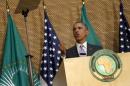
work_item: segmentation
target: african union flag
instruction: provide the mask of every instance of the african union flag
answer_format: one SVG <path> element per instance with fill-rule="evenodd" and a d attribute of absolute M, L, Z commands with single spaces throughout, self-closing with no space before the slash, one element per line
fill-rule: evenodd
<path fill-rule="evenodd" d="M 29 76 L 28 72 L 27 61 L 25 56 L 27 55 L 27 52 L 23 42 L 21 39 L 21 38 L 18 32 L 15 24 L 10 14 L 8 14 L 7 17 L 7 30 L 5 40 L 3 54 L 3 58 L 2 69 L 0 79 L 0 86 L 30 86 L 29 81 Z M 38 77 L 34 71 L 34 68 L 33 70 L 33 78 L 34 86 L 40 86 L 40 83 Z"/>

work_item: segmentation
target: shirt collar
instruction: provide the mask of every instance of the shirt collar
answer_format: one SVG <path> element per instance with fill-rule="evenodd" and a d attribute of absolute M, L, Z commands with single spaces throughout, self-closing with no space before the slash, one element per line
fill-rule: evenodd
<path fill-rule="evenodd" d="M 87 41 L 86 41 L 82 44 L 86 49 L 87 47 Z M 76 43 L 76 46 L 79 48 L 81 44 L 80 43 Z"/>

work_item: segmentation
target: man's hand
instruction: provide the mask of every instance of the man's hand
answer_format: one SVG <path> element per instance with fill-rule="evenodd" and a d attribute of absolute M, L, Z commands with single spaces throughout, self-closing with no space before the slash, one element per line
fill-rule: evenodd
<path fill-rule="evenodd" d="M 60 45 L 61 55 L 64 56 L 66 55 L 66 49 L 63 42 L 60 42 Z"/>

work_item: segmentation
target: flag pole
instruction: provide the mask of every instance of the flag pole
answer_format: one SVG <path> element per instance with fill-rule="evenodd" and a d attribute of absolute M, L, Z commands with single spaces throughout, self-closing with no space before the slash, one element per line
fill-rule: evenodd
<path fill-rule="evenodd" d="M 8 15 L 10 12 L 10 8 L 8 2 L 8 0 L 6 0 L 6 10 Z"/>
<path fill-rule="evenodd" d="M 31 61 L 32 55 L 30 55 L 29 46 L 28 37 L 27 24 L 27 17 L 29 10 L 27 9 L 28 10 L 23 10 L 22 13 L 22 15 L 24 15 L 25 26 L 26 30 L 27 40 L 27 50 L 28 48 L 27 52 L 27 56 L 26 54 L 28 65 L 29 80 L 30 86 L 34 86 L 33 82 L 32 71 L 32 66 Z M 6 7 L 7 15 L 11 14 L 10 13 L 10 9 L 9 5 L 8 0 L 6 0 Z"/>
<path fill-rule="evenodd" d="M 85 2 L 86 1 L 82 0 L 82 4 L 85 4 Z"/>
<path fill-rule="evenodd" d="M 46 10 L 46 5 L 44 1 L 44 0 L 43 1 L 43 9 Z"/>
<path fill-rule="evenodd" d="M 30 53 L 29 41 L 28 30 L 27 22 L 27 18 L 29 11 L 29 9 L 23 9 L 22 12 L 23 17 L 24 15 L 24 20 L 26 32 L 27 40 L 27 55 L 26 56 L 28 64 L 28 70 L 29 76 L 30 86 L 34 86 L 33 78 L 32 65 L 31 58 L 33 57 Z"/>

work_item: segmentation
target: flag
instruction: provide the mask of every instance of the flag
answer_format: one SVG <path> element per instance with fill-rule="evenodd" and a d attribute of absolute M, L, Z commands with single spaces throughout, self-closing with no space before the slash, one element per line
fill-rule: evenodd
<path fill-rule="evenodd" d="M 9 13 L 7 16 L 7 28 L 5 40 L 4 44 L 3 57 L 2 66 L 2 70 L 0 78 L 0 86 L 30 86 L 29 81 L 29 76 L 28 72 L 27 61 L 25 56 L 27 55 L 27 52 L 23 42 L 21 39 L 21 38 L 18 32 L 15 24 L 13 20 L 13 19 Z M 33 76 L 34 86 L 40 86 L 40 83 L 38 78 L 36 74 L 34 73 L 36 72 L 33 72 Z"/>
<path fill-rule="evenodd" d="M 120 18 L 119 31 L 119 52 L 123 52 L 121 53 L 126 52 L 130 52 L 130 27 L 124 14 L 123 9 L 123 5 L 121 1 L 120 6 Z"/>
<path fill-rule="evenodd" d="M 82 0 L 82 4 L 81 13 L 81 22 L 83 22 L 85 24 L 89 31 L 89 33 L 86 40 L 87 40 L 87 42 L 94 45 L 101 46 L 101 44 L 100 40 L 96 34 L 93 27 L 92 26 L 87 16 L 85 3 L 84 0 Z"/>
<path fill-rule="evenodd" d="M 40 74 L 42 77 L 46 82 L 48 86 L 52 86 L 53 82 L 52 82 L 56 73 L 57 72 L 61 62 L 62 61 L 60 47 L 60 42 L 53 28 L 52 24 L 51 24 L 46 11 L 44 11 L 44 43 L 42 55 L 41 67 L 40 70 L 41 68 Z"/>

